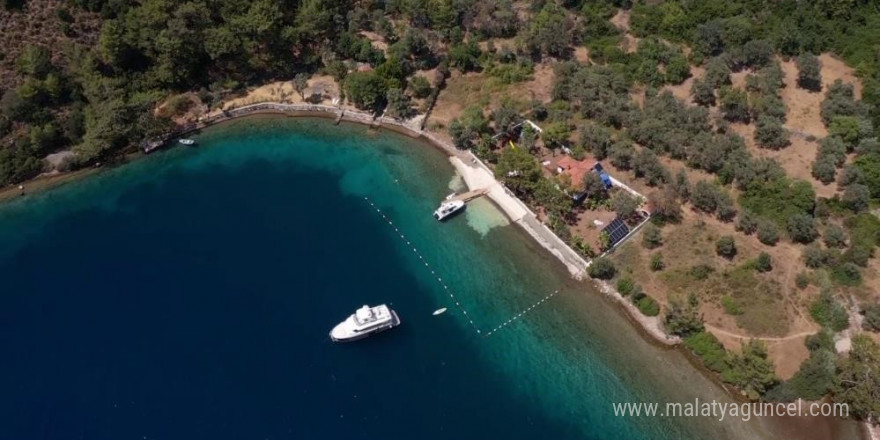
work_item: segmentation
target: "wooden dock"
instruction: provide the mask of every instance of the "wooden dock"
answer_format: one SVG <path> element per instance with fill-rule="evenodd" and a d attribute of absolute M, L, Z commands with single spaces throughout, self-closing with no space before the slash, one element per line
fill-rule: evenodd
<path fill-rule="evenodd" d="M 460 200 L 464 202 L 468 202 L 475 199 L 487 194 L 490 190 L 487 188 L 482 188 L 474 190 L 468 192 L 457 195 L 449 200 Z"/>

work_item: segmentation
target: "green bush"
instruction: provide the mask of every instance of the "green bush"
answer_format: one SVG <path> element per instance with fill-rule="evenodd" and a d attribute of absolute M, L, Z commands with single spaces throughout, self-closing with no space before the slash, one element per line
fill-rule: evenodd
<path fill-rule="evenodd" d="M 635 284 L 631 277 L 627 275 L 622 277 L 617 281 L 616 286 L 617 290 L 621 295 L 626 296 L 631 294 L 635 286 Z"/>
<path fill-rule="evenodd" d="M 617 270 L 611 260 L 606 257 L 598 257 L 591 262 L 593 263 L 589 266 L 588 273 L 590 277 L 607 280 L 613 278 Z"/>
<path fill-rule="evenodd" d="M 719 373 L 728 368 L 727 359 L 727 353 L 720 341 L 712 334 L 706 331 L 703 331 L 692 335 L 684 339 L 684 345 L 702 360 L 707 368 L 711 370 Z"/>
<path fill-rule="evenodd" d="M 772 361 L 768 359 L 766 347 L 762 341 L 752 340 L 743 345 L 742 353 L 730 355 L 728 361 L 729 368 L 721 372 L 722 381 L 738 386 L 750 400 L 756 400 L 772 386 L 779 382 L 776 378 Z"/>
<path fill-rule="evenodd" d="M 813 218 L 806 214 L 797 214 L 790 217 L 787 222 L 787 232 L 792 241 L 800 243 L 810 243 L 819 235 Z"/>
<path fill-rule="evenodd" d="M 755 268 L 760 272 L 768 272 L 772 270 L 772 260 L 770 255 L 765 252 L 761 252 L 755 261 Z"/>
<path fill-rule="evenodd" d="M 414 97 L 421 99 L 426 98 L 431 94 L 432 88 L 429 82 L 425 77 L 416 75 L 411 78 L 410 83 L 410 89 L 412 92 Z"/>
<path fill-rule="evenodd" d="M 865 306 L 862 311 L 864 318 L 863 326 L 865 330 L 877 332 L 880 331 L 880 302 L 875 302 Z"/>
<path fill-rule="evenodd" d="M 658 316 L 660 312 L 660 307 L 658 302 L 648 295 L 644 295 L 635 302 L 638 308 L 643 315 L 651 317 Z"/>
<path fill-rule="evenodd" d="M 836 356 L 833 351 L 825 350 L 819 350 L 811 353 L 810 357 L 802 363 L 798 371 L 789 382 L 789 384 L 795 396 L 812 401 L 819 400 L 831 391 L 836 377 Z"/>
<path fill-rule="evenodd" d="M 721 303 L 723 308 L 727 314 L 736 316 L 737 315 L 742 315 L 743 313 L 742 306 L 732 296 L 726 295 L 721 298 Z"/>
<path fill-rule="evenodd" d="M 662 245 L 662 237 L 660 229 L 652 223 L 648 223 L 643 229 L 642 243 L 645 248 L 650 249 L 654 249 Z"/>
<path fill-rule="evenodd" d="M 775 245 L 779 239 L 779 234 L 777 226 L 773 223 L 765 220 L 758 221 L 757 230 L 757 236 L 760 242 L 766 245 L 771 246 Z"/>
<path fill-rule="evenodd" d="M 702 317 L 699 311 L 699 303 L 697 297 L 692 294 L 689 298 L 687 303 L 683 304 L 679 301 L 671 301 L 669 308 L 664 319 L 664 326 L 669 333 L 682 337 L 686 337 L 701 332 L 705 329 Z"/>
<path fill-rule="evenodd" d="M 813 244 L 804 247 L 802 253 L 802 257 L 806 266 L 810 268 L 818 268 L 827 264 L 828 260 L 828 254 L 817 245 Z"/>
<path fill-rule="evenodd" d="M 846 246 L 847 236 L 846 238 L 846 233 L 841 227 L 832 224 L 827 227 L 823 235 L 823 240 L 828 247 L 838 248 L 842 248 Z"/>
<path fill-rule="evenodd" d="M 658 252 L 652 255 L 650 262 L 650 267 L 652 271 L 659 271 L 664 269 L 665 265 L 662 254 Z"/>
<path fill-rule="evenodd" d="M 862 277 L 860 269 L 857 265 L 851 262 L 846 262 L 837 266 L 832 269 L 832 277 L 834 281 L 842 285 L 849 286 L 855 286 L 861 284 L 862 280 Z"/>
<path fill-rule="evenodd" d="M 725 258 L 731 259 L 737 254 L 737 250 L 733 236 L 721 236 L 716 242 L 716 253 L 721 256 Z"/>
<path fill-rule="evenodd" d="M 700 264 L 691 267 L 688 274 L 696 280 L 703 280 L 707 279 L 712 272 L 714 272 L 714 268 L 706 264 Z"/>
<path fill-rule="evenodd" d="M 796 286 L 800 289 L 804 289 L 809 285 L 810 279 L 809 277 L 806 273 L 802 272 L 796 276 L 795 281 Z"/>
<path fill-rule="evenodd" d="M 810 311 L 811 315 L 816 322 L 824 327 L 829 328 L 835 332 L 841 331 L 845 329 L 849 326 L 849 318 L 846 310 L 842 304 L 836 300 L 830 290 L 824 288 L 818 298 L 811 304 Z"/>

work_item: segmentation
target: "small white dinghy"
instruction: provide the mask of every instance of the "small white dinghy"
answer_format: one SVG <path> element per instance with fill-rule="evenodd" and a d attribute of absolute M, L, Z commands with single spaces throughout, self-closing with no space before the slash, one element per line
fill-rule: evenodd
<path fill-rule="evenodd" d="M 194 145 L 196 142 L 195 140 L 191 139 L 179 139 L 179 143 L 183 145 L 190 146 Z"/>
<path fill-rule="evenodd" d="M 447 308 L 441 308 L 439 309 L 438 309 L 433 312 L 433 316 L 437 316 L 442 314 L 446 312 L 447 310 Z"/>

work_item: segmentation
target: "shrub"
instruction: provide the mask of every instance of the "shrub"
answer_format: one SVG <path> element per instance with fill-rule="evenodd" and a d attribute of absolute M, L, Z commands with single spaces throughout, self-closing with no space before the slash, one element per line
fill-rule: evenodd
<path fill-rule="evenodd" d="M 737 250 L 733 236 L 721 236 L 716 242 L 716 253 L 721 256 L 729 259 L 733 258 L 737 254 Z"/>
<path fill-rule="evenodd" d="M 716 99 L 713 86 L 707 81 L 696 79 L 693 83 L 691 89 L 691 93 L 693 97 L 693 102 L 699 105 L 706 106 L 710 106 L 715 105 Z"/>
<path fill-rule="evenodd" d="M 616 286 L 617 290 L 621 295 L 626 296 L 630 295 L 634 291 L 635 284 L 631 277 L 627 276 L 623 276 L 617 281 Z"/>
<path fill-rule="evenodd" d="M 650 249 L 654 249 L 662 245 L 662 237 L 660 229 L 652 223 L 648 223 L 643 230 L 642 243 L 645 248 Z"/>
<path fill-rule="evenodd" d="M 613 278 L 617 270 L 611 260 L 606 257 L 599 257 L 594 259 L 588 270 L 589 277 L 607 280 Z"/>
<path fill-rule="evenodd" d="M 818 268 L 824 266 L 827 262 L 827 253 L 817 245 L 812 244 L 803 248 L 802 257 L 806 266 L 812 268 Z"/>
<path fill-rule="evenodd" d="M 846 309 L 834 297 L 829 289 L 823 289 L 817 299 L 811 304 L 810 313 L 814 320 L 823 327 L 829 328 L 835 332 L 839 332 L 845 329 L 849 326 L 849 318 Z"/>
<path fill-rule="evenodd" d="M 781 149 L 789 145 L 788 133 L 779 119 L 767 115 L 763 115 L 758 118 L 754 135 L 755 139 L 759 146 L 776 150 Z"/>
<path fill-rule="evenodd" d="M 727 193 L 719 193 L 717 210 L 716 213 L 716 218 L 721 221 L 726 222 L 730 222 L 735 218 L 737 211 L 734 206 L 733 202 Z"/>
<path fill-rule="evenodd" d="M 806 214 L 796 214 L 788 219 L 787 226 L 787 231 L 790 238 L 794 241 L 800 243 L 810 243 L 819 235 L 813 218 Z"/>
<path fill-rule="evenodd" d="M 821 64 L 818 57 L 808 52 L 799 56 L 796 61 L 798 72 L 797 83 L 799 87 L 815 92 L 820 91 L 822 87 Z"/>
<path fill-rule="evenodd" d="M 810 281 L 809 277 L 806 273 L 802 272 L 796 276 L 795 281 L 796 286 L 800 289 L 804 289 L 808 286 Z"/>
<path fill-rule="evenodd" d="M 410 88 L 413 94 L 413 96 L 420 99 L 428 97 L 432 93 L 432 88 L 429 82 L 425 77 L 421 76 L 413 76 L 410 82 Z"/>
<path fill-rule="evenodd" d="M 742 232 L 746 235 L 750 235 L 754 233 L 757 229 L 758 225 L 758 219 L 750 211 L 742 210 L 737 220 L 735 229 Z"/>
<path fill-rule="evenodd" d="M 641 313 L 646 316 L 651 317 L 658 316 L 660 311 L 660 307 L 658 302 L 648 295 L 644 295 L 636 301 L 636 304 Z"/>
<path fill-rule="evenodd" d="M 816 179 L 825 184 L 829 184 L 835 180 L 836 171 L 836 167 L 833 160 L 824 156 L 817 156 L 816 160 L 813 162 L 811 170 L 811 175 Z"/>
<path fill-rule="evenodd" d="M 615 143 L 611 146 L 609 154 L 611 163 L 616 167 L 625 170 L 631 169 L 633 165 L 633 159 L 635 152 L 632 143 L 625 141 L 620 141 Z"/>
<path fill-rule="evenodd" d="M 859 266 L 851 262 L 846 262 L 841 265 L 835 267 L 832 271 L 832 277 L 837 283 L 848 286 L 853 286 L 861 284 L 862 278 Z"/>
<path fill-rule="evenodd" d="M 708 60 L 706 67 L 705 81 L 715 89 L 720 88 L 720 87 L 731 83 L 730 77 L 731 71 L 729 66 L 723 57 L 716 57 Z"/>
<path fill-rule="evenodd" d="M 739 302 L 729 295 L 726 295 L 721 298 L 721 304 L 726 313 L 732 315 L 739 315 L 743 314 L 742 308 Z"/>
<path fill-rule="evenodd" d="M 752 340 L 743 345 L 741 354 L 734 354 L 728 358 L 729 368 L 723 371 L 721 375 L 724 382 L 730 383 L 740 388 L 749 399 L 756 400 L 768 389 L 777 382 L 772 361 L 768 359 L 766 347 L 762 341 Z"/>
<path fill-rule="evenodd" d="M 759 240 L 763 244 L 771 246 L 775 245 L 779 238 L 778 228 L 775 223 L 766 220 L 762 220 L 758 222 L 757 231 L 757 236 Z"/>
<path fill-rule="evenodd" d="M 697 280 L 703 280 L 707 279 L 710 274 L 714 272 L 714 268 L 706 264 L 700 264 L 691 267 L 689 271 L 690 276 Z"/>
<path fill-rule="evenodd" d="M 833 387 L 836 376 L 836 355 L 833 351 L 827 350 L 819 350 L 811 353 L 810 357 L 802 363 L 799 370 L 788 383 L 792 390 L 795 396 L 808 400 L 819 400 L 826 395 Z"/>
<path fill-rule="evenodd" d="M 838 248 L 842 248 L 846 246 L 847 237 L 846 236 L 846 232 L 840 227 L 833 224 L 826 227 L 825 232 L 823 235 L 823 240 L 828 247 Z"/>
<path fill-rule="evenodd" d="M 720 96 L 720 108 L 725 119 L 732 122 L 742 122 L 747 123 L 751 120 L 751 115 L 746 92 L 738 88 L 726 87 L 721 89 Z"/>
<path fill-rule="evenodd" d="M 855 183 L 847 186 L 844 192 L 843 199 L 844 202 L 853 212 L 858 213 L 865 211 L 869 208 L 871 193 L 870 189 L 864 185 Z"/>
<path fill-rule="evenodd" d="M 702 359 L 707 368 L 713 371 L 718 372 L 725 370 L 728 366 L 726 361 L 727 357 L 727 353 L 720 341 L 712 334 L 706 331 L 702 331 L 685 338 L 684 345 L 696 355 Z"/>
<path fill-rule="evenodd" d="M 875 332 L 880 331 L 880 303 L 876 302 L 867 305 L 863 308 L 862 313 L 864 317 L 863 325 L 864 329 Z"/>
<path fill-rule="evenodd" d="M 677 192 L 673 185 L 669 184 L 659 191 L 653 191 L 648 196 L 648 200 L 652 208 L 652 213 L 655 219 L 665 222 L 678 222 L 681 218 L 681 204 L 679 200 Z"/>
<path fill-rule="evenodd" d="M 702 317 L 699 312 L 698 303 L 695 296 L 692 295 L 687 304 L 682 304 L 677 301 L 672 302 L 664 319 L 664 324 L 667 331 L 672 334 L 682 337 L 687 337 L 693 334 L 704 331 L 704 326 Z"/>
<path fill-rule="evenodd" d="M 650 269 L 653 271 L 659 271 L 664 269 L 665 265 L 662 254 L 658 252 L 652 255 L 650 262 Z"/>
<path fill-rule="evenodd" d="M 578 145 L 592 152 L 598 161 L 606 158 L 613 143 L 611 131 L 604 126 L 593 123 L 588 123 L 579 128 Z"/>
<path fill-rule="evenodd" d="M 619 190 L 612 195 L 610 203 L 613 209 L 622 219 L 629 219 L 634 215 L 640 203 L 638 199 L 637 199 L 628 192 L 624 190 Z"/>
<path fill-rule="evenodd" d="M 719 191 L 716 186 L 706 181 L 698 181 L 694 187 L 690 199 L 691 203 L 699 210 L 709 213 L 713 213 L 717 210 L 718 196 Z"/>
<path fill-rule="evenodd" d="M 755 268 L 760 272 L 768 272 L 772 270 L 772 260 L 770 255 L 765 252 L 761 252 L 757 258 L 755 262 Z"/>

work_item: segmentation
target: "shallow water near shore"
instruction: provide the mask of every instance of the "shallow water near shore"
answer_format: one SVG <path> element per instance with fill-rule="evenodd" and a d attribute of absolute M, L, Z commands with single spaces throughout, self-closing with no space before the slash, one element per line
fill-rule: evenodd
<path fill-rule="evenodd" d="M 731 400 L 678 352 L 648 344 L 619 312 L 588 284 L 572 281 L 563 267 L 484 201 L 440 225 L 429 215 L 449 190 L 454 171 L 443 153 L 400 135 L 316 119 L 250 118 L 215 127 L 202 134 L 198 148 L 176 148 L 80 182 L 0 206 L 0 347 L 5 359 L 0 365 L 1 439 L 242 438 L 680 439 L 773 438 L 774 426 L 728 420 L 614 417 L 612 402 Z M 333 344 L 326 335 L 331 327 L 364 303 L 390 303 L 404 323 L 397 329 L 354 344 Z M 529 309 L 527 313 L 486 338 L 486 333 Z M 439 317 L 430 313 L 441 306 L 450 310 Z M 555 290 L 559 294 L 530 308 Z"/>

